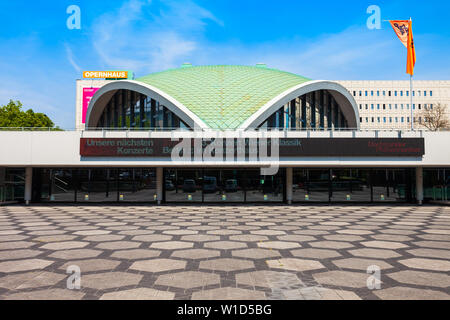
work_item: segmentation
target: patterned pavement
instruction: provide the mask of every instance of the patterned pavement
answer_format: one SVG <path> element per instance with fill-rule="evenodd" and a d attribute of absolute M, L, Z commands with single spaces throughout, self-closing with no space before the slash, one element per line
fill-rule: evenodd
<path fill-rule="evenodd" d="M 179 300 L 200 299 L 308 299 L 450 299 L 450 207 L 426 206 L 173 206 L 156 207 L 136 206 L 36 206 L 32 207 L 9 206 L 0 208 L 0 299 L 175 299 Z M 378 266 L 381 276 L 381 288 L 377 290 L 367 289 L 368 266 Z M 75 290 L 66 289 L 72 265 L 81 269 L 81 289 Z"/>

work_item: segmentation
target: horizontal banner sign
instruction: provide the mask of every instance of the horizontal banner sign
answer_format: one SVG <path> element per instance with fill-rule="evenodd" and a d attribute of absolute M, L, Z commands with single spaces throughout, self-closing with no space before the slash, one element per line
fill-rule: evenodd
<path fill-rule="evenodd" d="M 84 71 L 83 74 L 83 78 L 88 79 L 128 79 L 128 71 Z"/>
<path fill-rule="evenodd" d="M 212 142 L 207 140 L 201 141 L 190 139 L 183 139 L 179 141 L 172 141 L 166 138 L 144 138 L 140 139 L 132 138 L 82 138 L 80 142 L 80 156 L 85 157 L 153 157 L 158 158 L 171 157 L 173 148 L 180 148 L 178 154 L 191 153 L 192 159 L 187 159 L 190 161 L 202 156 L 215 156 L 217 152 L 221 152 L 224 158 L 215 160 L 230 160 L 239 156 L 254 157 L 255 153 L 258 160 L 263 155 L 270 156 L 278 154 L 279 158 L 288 157 L 422 157 L 425 153 L 424 138 L 418 138 L 336 138 L 317 138 L 255 139 L 231 139 L 231 141 L 223 140 L 222 148 L 211 148 Z"/>

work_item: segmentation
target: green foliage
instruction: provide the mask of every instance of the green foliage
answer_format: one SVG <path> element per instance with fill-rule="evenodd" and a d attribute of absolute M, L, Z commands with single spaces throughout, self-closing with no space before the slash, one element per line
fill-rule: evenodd
<path fill-rule="evenodd" d="M 31 109 L 24 111 L 22 109 L 23 104 L 19 101 L 14 101 L 10 100 L 8 104 L 0 107 L 0 128 L 51 128 L 54 130 L 60 130 L 57 126 L 55 129 L 55 125 L 48 116 L 42 113 L 36 113 Z"/>

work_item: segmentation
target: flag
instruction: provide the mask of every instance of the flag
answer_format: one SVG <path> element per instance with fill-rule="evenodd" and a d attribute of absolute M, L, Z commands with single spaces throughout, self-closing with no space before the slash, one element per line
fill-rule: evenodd
<path fill-rule="evenodd" d="M 402 43 L 407 49 L 407 73 L 412 76 L 414 73 L 414 68 L 416 60 L 416 56 L 412 28 L 412 21 L 408 20 L 391 20 L 390 23 Z"/>

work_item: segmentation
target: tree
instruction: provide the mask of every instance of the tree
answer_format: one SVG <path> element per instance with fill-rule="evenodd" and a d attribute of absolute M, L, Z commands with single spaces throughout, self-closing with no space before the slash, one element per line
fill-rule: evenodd
<path fill-rule="evenodd" d="M 51 120 L 48 116 L 42 113 L 36 113 L 31 109 L 24 111 L 22 109 L 23 104 L 19 101 L 14 101 L 10 100 L 8 104 L 0 107 L 0 128 L 51 128 L 59 130 Z"/>
<path fill-rule="evenodd" d="M 450 129 L 450 124 L 449 115 L 447 111 L 447 106 L 440 103 L 439 102 L 436 106 L 424 108 L 419 115 L 422 119 L 420 124 L 431 131 L 438 131 L 444 129 Z M 416 123 L 418 122 L 416 116 Z"/>

